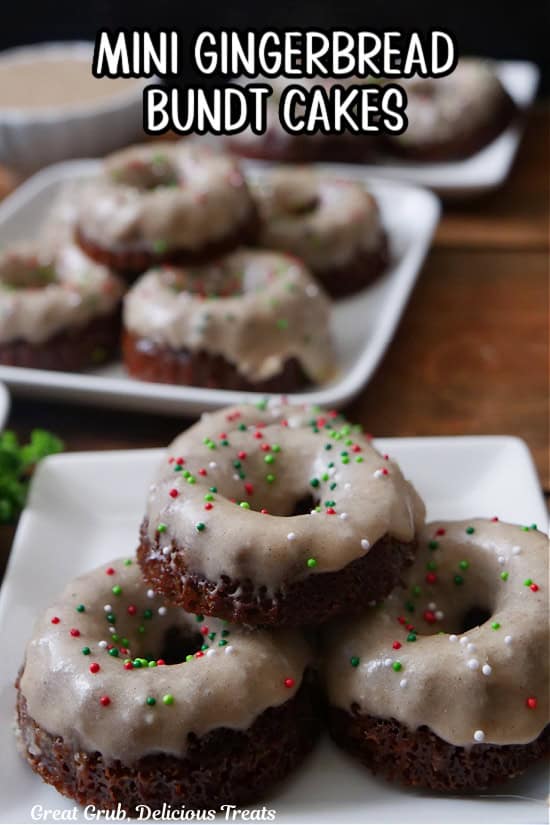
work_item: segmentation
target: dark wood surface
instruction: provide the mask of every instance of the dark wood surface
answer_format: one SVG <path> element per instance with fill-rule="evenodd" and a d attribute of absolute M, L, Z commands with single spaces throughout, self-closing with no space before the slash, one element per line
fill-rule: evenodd
<path fill-rule="evenodd" d="M 371 382 L 345 413 L 378 436 L 510 434 L 524 438 L 533 453 L 543 489 L 550 491 L 548 456 L 548 228 L 549 114 L 547 108 L 534 111 L 510 179 L 501 190 L 465 204 L 447 205 L 434 243 L 395 338 Z M 190 419 L 97 409 L 14 398 L 8 425 L 24 438 L 34 426 L 46 427 L 62 437 L 68 450 L 93 450 L 163 446 L 189 423 Z M 0 574 L 9 552 L 12 530 L 0 528 Z"/>

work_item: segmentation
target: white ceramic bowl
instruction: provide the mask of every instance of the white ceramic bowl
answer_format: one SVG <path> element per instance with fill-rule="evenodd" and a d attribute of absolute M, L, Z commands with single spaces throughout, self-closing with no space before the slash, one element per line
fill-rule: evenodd
<path fill-rule="evenodd" d="M 57 161 L 71 158 L 96 156 L 104 154 L 139 139 L 142 135 L 142 88 L 152 81 L 136 80 L 134 84 L 110 95 L 78 103 L 29 108 L 9 108 L 0 106 L 0 162 L 12 167 L 25 174 Z M 92 69 L 93 44 L 88 42 L 60 42 L 41 44 L 8 50 L 0 53 L 0 68 L 6 63 L 27 62 L 34 59 L 47 60 L 71 59 L 86 60 Z"/>

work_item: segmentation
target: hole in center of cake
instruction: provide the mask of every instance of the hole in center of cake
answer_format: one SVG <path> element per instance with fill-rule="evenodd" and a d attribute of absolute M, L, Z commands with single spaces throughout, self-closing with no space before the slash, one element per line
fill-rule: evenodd
<path fill-rule="evenodd" d="M 138 646 L 142 649 L 137 650 L 132 646 L 132 656 L 135 660 L 141 658 L 151 661 L 163 660 L 166 665 L 173 665 L 183 663 L 189 655 L 193 655 L 200 650 L 204 642 L 203 637 L 200 632 L 193 633 L 186 628 L 171 626 L 164 633 L 151 647 L 145 643 Z"/>
<path fill-rule="evenodd" d="M 491 618 L 491 611 L 486 608 L 477 606 L 473 606 L 466 611 L 462 618 L 460 628 L 455 632 L 464 633 L 485 623 Z"/>

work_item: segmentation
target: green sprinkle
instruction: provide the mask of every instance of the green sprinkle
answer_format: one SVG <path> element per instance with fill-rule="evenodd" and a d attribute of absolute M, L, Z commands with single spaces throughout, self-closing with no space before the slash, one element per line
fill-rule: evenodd
<path fill-rule="evenodd" d="M 218 642 L 218 646 L 224 646 L 228 643 L 226 639 L 222 639 Z"/>
<path fill-rule="evenodd" d="M 157 527 L 157 532 L 162 533 L 164 533 L 167 529 L 167 525 L 164 523 L 159 523 Z"/>
<path fill-rule="evenodd" d="M 217 632 L 210 632 L 208 635 L 209 640 L 212 641 L 214 640 L 217 634 L 215 633 Z"/>
<path fill-rule="evenodd" d="M 453 580 L 454 580 L 455 585 L 462 585 L 464 582 L 464 578 L 461 576 L 457 574 L 458 575 L 455 575 Z"/>
<path fill-rule="evenodd" d="M 406 608 L 408 612 L 413 612 L 415 611 L 415 607 L 413 603 L 409 601 L 405 603 L 405 608 Z"/>
<path fill-rule="evenodd" d="M 126 648 L 129 647 L 129 640 L 125 637 L 124 636 L 121 640 L 122 646 Z"/>
<path fill-rule="evenodd" d="M 85 611 L 85 606 L 82 604 L 80 604 L 76 606 L 76 611 L 80 613 L 86 612 Z"/>
<path fill-rule="evenodd" d="M 120 641 L 120 637 L 118 634 L 114 633 L 111 637 L 112 641 L 116 642 Z"/>
<path fill-rule="evenodd" d="M 466 533 L 470 535 L 474 533 L 475 532 L 475 528 L 471 526 L 470 526 L 466 528 Z"/>
<path fill-rule="evenodd" d="M 214 496 L 210 493 L 207 493 L 204 497 L 204 501 L 210 502 L 214 500 Z"/>
<path fill-rule="evenodd" d="M 332 448 L 332 444 L 329 443 L 325 445 L 325 450 L 331 450 Z"/>
<path fill-rule="evenodd" d="M 412 594 L 415 596 L 420 596 L 422 592 L 422 590 L 420 586 L 417 585 L 412 588 Z"/>
<path fill-rule="evenodd" d="M 307 564 L 308 568 L 313 568 L 317 566 L 317 560 L 314 558 L 312 557 L 307 560 Z"/>
<path fill-rule="evenodd" d="M 250 509 L 250 505 L 249 502 L 245 501 L 241 501 L 239 505 L 241 508 L 246 509 Z"/>
<path fill-rule="evenodd" d="M 411 642 L 415 642 L 417 639 L 417 637 L 415 633 L 414 632 L 410 632 L 407 637 L 406 640 L 406 641 Z"/>
<path fill-rule="evenodd" d="M 463 570 L 465 570 L 469 568 L 469 562 L 466 560 L 461 560 L 459 563 L 459 567 Z"/>
<path fill-rule="evenodd" d="M 273 455 L 269 454 L 264 457 L 264 462 L 267 464 L 271 464 L 275 461 L 275 457 Z"/>
<path fill-rule="evenodd" d="M 206 526 L 203 522 L 198 522 L 197 524 L 196 522 L 195 528 L 197 532 L 201 532 L 205 530 Z"/>
<path fill-rule="evenodd" d="M 507 581 L 509 577 L 509 573 L 506 571 L 504 571 L 500 573 L 500 576 L 501 580 L 506 581 Z"/>
<path fill-rule="evenodd" d="M 279 444 L 273 444 L 271 448 L 272 452 L 277 453 L 281 452 L 281 448 Z"/>
<path fill-rule="evenodd" d="M 132 561 L 131 559 L 126 559 L 124 562 L 124 566 L 131 566 L 133 562 Z"/>
<path fill-rule="evenodd" d="M 146 704 L 150 706 L 154 706 L 156 704 L 156 700 L 154 697 L 150 696 L 146 698 Z"/>
<path fill-rule="evenodd" d="M 114 585 L 112 588 L 112 593 L 115 595 L 121 595 L 122 591 L 122 589 L 120 585 Z"/>
<path fill-rule="evenodd" d="M 364 460 L 362 456 L 357 456 L 355 459 L 356 463 L 363 463 Z"/>
<path fill-rule="evenodd" d="M 431 560 L 426 564 L 426 569 L 430 571 L 434 571 L 437 570 L 437 565 L 435 561 Z"/>
<path fill-rule="evenodd" d="M 136 658 L 137 659 L 134 659 L 132 663 L 134 668 L 141 668 L 142 666 L 141 660 Z"/>
<path fill-rule="evenodd" d="M 114 647 L 108 651 L 108 652 L 110 656 L 114 657 L 118 657 L 119 653 L 119 652 L 118 648 Z"/>
<path fill-rule="evenodd" d="M 148 667 L 151 668 L 158 666 L 155 660 L 150 660 L 148 663 Z"/>
<path fill-rule="evenodd" d="M 439 548 L 439 544 L 437 541 L 433 540 L 428 543 L 428 548 L 433 551 L 438 549 Z"/>
<path fill-rule="evenodd" d="M 499 622 L 495 621 L 494 620 L 491 624 L 491 628 L 494 630 L 496 630 L 500 629 L 501 625 Z"/>
<path fill-rule="evenodd" d="M 151 609 L 145 609 L 143 615 L 144 618 L 147 619 L 151 619 L 153 615 L 153 613 Z"/>
<path fill-rule="evenodd" d="M 214 487 L 210 487 L 209 490 L 212 493 L 216 493 L 218 492 L 217 487 L 213 486 Z"/>
<path fill-rule="evenodd" d="M 186 662 L 188 662 L 192 660 L 194 658 L 192 654 L 188 654 L 185 659 Z"/>
<path fill-rule="evenodd" d="M 310 486 L 312 486 L 314 488 L 318 488 L 320 484 L 320 481 L 316 478 L 312 478 L 310 481 Z"/>
<path fill-rule="evenodd" d="M 396 672 L 400 671 L 402 668 L 402 666 L 401 662 L 397 661 L 392 664 L 392 669 Z"/>
<path fill-rule="evenodd" d="M 138 632 L 142 634 L 145 633 L 146 629 L 144 625 L 140 625 L 138 628 Z"/>
<path fill-rule="evenodd" d="M 81 650 L 82 654 L 85 655 L 90 655 L 91 651 L 91 650 L 88 646 L 84 646 Z"/>
<path fill-rule="evenodd" d="M 266 481 L 269 483 L 273 483 L 276 479 L 276 476 L 273 474 L 268 474 L 266 477 Z"/>
<path fill-rule="evenodd" d="M 204 615 L 202 614 L 197 614 L 195 617 L 196 621 L 199 622 L 203 622 L 204 620 Z"/>
<path fill-rule="evenodd" d="M 529 579 L 524 580 L 523 584 L 525 585 L 523 586 L 530 586 L 533 582 L 531 578 L 527 578 Z"/>
<path fill-rule="evenodd" d="M 165 694 L 162 699 L 163 703 L 166 705 L 172 705 L 174 702 L 174 698 L 172 694 Z"/>
<path fill-rule="evenodd" d="M 105 615 L 107 620 L 108 621 L 112 624 L 116 623 L 116 617 L 114 613 L 109 613 Z"/>
<path fill-rule="evenodd" d="M 278 319 L 276 323 L 278 329 L 280 330 L 284 330 L 288 328 L 289 324 L 288 320 L 286 319 Z"/>
<path fill-rule="evenodd" d="M 160 254 L 164 253 L 167 250 L 168 246 L 167 242 L 164 240 L 158 240 L 153 243 L 153 249 L 155 253 Z"/>
<path fill-rule="evenodd" d="M 360 658 L 356 656 L 352 656 L 354 657 L 351 657 L 350 662 L 351 666 L 355 668 L 360 664 Z"/>

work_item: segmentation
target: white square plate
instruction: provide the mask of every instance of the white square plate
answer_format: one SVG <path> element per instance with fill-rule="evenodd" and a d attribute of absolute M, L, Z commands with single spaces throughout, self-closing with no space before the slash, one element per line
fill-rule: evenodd
<path fill-rule="evenodd" d="M 134 552 L 148 484 L 162 451 L 132 451 L 64 455 L 46 459 L 38 468 L 27 507 L 20 521 L 0 599 L 0 621 L 3 643 L 0 683 L 0 753 L 3 759 L 0 774 L 0 822 L 29 823 L 31 806 L 40 804 L 47 808 L 72 809 L 72 804 L 39 779 L 18 756 L 11 728 L 15 698 L 13 682 L 35 619 L 71 578 L 110 559 Z M 545 797 L 548 792 L 544 765 L 516 781 L 483 796 L 449 797 L 408 791 L 375 778 L 325 739 L 304 766 L 264 802 L 277 810 L 276 823 L 515 823 L 543 823 L 547 821 Z M 396 458 L 426 501 L 430 519 L 499 515 L 505 521 L 546 525 L 547 517 L 530 454 L 522 440 L 505 437 L 466 437 L 456 438 L 380 439 L 378 446 Z M 73 821 L 84 822 L 80 809 Z"/>
<path fill-rule="evenodd" d="M 4 384 L 0 383 L 0 431 L 2 430 L 7 419 L 8 414 L 9 410 L 9 397 L 7 389 Z"/>
<path fill-rule="evenodd" d="M 478 195 L 499 187 L 506 180 L 523 134 L 524 124 L 521 116 L 488 145 L 473 155 L 462 160 L 434 163 L 403 160 L 387 157 L 380 158 L 376 164 L 368 164 L 362 167 L 369 178 L 392 179 L 430 188 L 448 199 Z M 536 65 L 526 61 L 502 61 L 495 64 L 498 76 L 520 111 L 527 109 L 535 99 L 540 73 Z M 351 167 L 347 164 L 322 164 L 325 169 L 342 173 Z"/>
<path fill-rule="evenodd" d="M 361 167 L 346 169 L 342 176 L 366 182 L 378 199 L 390 242 L 391 264 L 384 276 L 369 288 L 335 305 L 332 328 L 337 351 L 339 374 L 335 381 L 309 391 L 288 396 L 292 400 L 338 407 L 350 400 L 370 378 L 393 336 L 428 249 L 439 218 L 439 202 L 432 193 L 406 184 L 377 181 L 371 184 Z M 0 376 L 14 391 L 37 397 L 51 397 L 155 412 L 196 414 L 205 410 L 242 402 L 250 393 L 146 383 L 129 378 L 120 364 L 85 373 L 67 373 L 0 366 Z M 98 161 L 74 161 L 52 166 L 31 178 L 0 205 L 0 244 L 36 235 L 37 229 L 46 219 L 52 203 L 67 184 L 97 175 Z M 256 170 L 252 173 L 257 177 L 262 172 Z"/>

